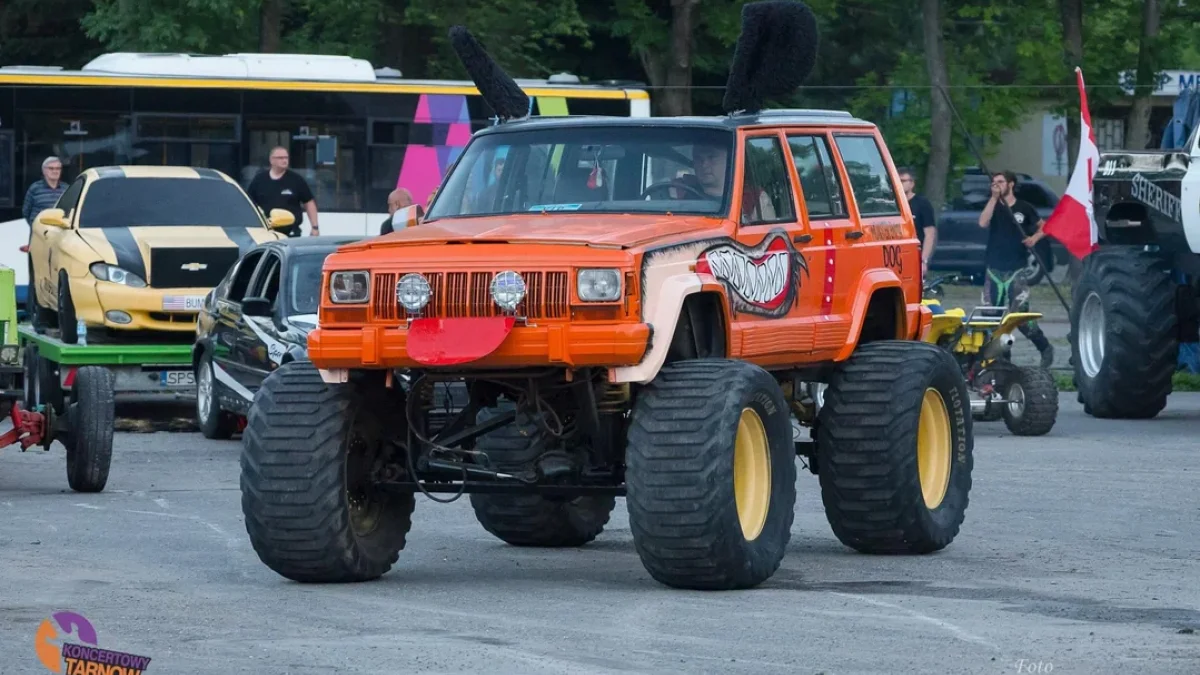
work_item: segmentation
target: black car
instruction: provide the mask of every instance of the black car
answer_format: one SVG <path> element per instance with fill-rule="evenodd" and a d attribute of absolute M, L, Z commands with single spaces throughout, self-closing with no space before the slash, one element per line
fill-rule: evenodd
<path fill-rule="evenodd" d="M 282 239 L 261 244 L 244 255 L 206 297 L 198 317 L 193 356 L 197 387 L 197 420 L 203 434 L 209 438 L 228 438 L 239 428 L 239 419 L 247 415 L 255 393 L 267 375 L 284 363 L 307 357 L 307 334 L 316 326 L 321 292 L 322 268 L 326 256 L 342 245 L 360 239 L 333 236 Z"/>
<path fill-rule="evenodd" d="M 956 271 L 973 277 L 977 283 L 982 283 L 985 268 L 984 261 L 988 231 L 978 226 L 978 218 L 990 198 L 990 177 L 977 169 L 967 169 L 959 187 L 959 194 L 945 205 L 937 227 L 937 240 L 933 257 L 929 266 L 930 271 Z M 1052 188 L 1026 174 L 1017 174 L 1017 184 L 1014 190 L 1015 196 L 1031 204 L 1043 219 L 1049 218 L 1060 198 Z M 1057 266 L 1068 264 L 1070 253 L 1056 240 L 1049 237 L 1040 242 L 1035 248 L 1052 273 Z M 1045 276 L 1034 255 L 1030 254 L 1026 276 L 1032 284 L 1038 284 Z"/>

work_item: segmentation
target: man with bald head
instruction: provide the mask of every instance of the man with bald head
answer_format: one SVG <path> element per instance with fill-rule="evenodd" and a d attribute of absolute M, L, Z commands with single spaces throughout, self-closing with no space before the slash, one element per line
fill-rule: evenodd
<path fill-rule="evenodd" d="M 411 209 L 413 213 L 401 215 L 401 222 L 409 222 L 413 224 L 424 215 L 420 204 L 415 206 L 410 192 L 404 188 L 397 188 L 388 195 L 387 202 L 389 216 L 382 224 L 380 230 L 380 236 L 393 232 L 397 212 L 403 209 Z"/>

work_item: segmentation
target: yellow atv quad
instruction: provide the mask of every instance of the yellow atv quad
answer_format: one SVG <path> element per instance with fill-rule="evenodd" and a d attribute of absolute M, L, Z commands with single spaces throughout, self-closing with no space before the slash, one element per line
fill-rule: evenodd
<path fill-rule="evenodd" d="M 1058 410 L 1058 390 L 1050 370 L 1036 366 L 1018 366 L 1011 361 L 1011 348 L 1014 342 L 1013 331 L 1026 323 L 1040 318 L 1043 314 L 1030 312 L 1010 312 L 1004 307 L 980 306 L 974 308 L 969 315 L 961 308 L 944 309 L 941 305 L 941 285 L 959 279 L 960 275 L 947 275 L 925 280 L 923 304 L 933 312 L 933 322 L 924 341 L 939 345 L 953 354 L 961 367 L 972 398 L 971 405 L 973 416 L 980 421 L 1003 420 L 1014 435 L 1035 436 L 1047 434 L 1055 424 Z"/>

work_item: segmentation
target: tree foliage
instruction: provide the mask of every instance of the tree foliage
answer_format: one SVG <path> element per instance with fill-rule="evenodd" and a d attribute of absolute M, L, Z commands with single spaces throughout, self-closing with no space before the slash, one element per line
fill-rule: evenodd
<path fill-rule="evenodd" d="M 505 0 L 273 0 L 282 11 L 277 28 L 281 51 L 348 54 L 400 69 L 406 77 L 466 77 L 448 45 L 446 31 L 454 23 L 465 23 L 504 67 L 516 77 L 543 77 L 565 69 L 587 79 L 632 79 L 647 82 L 655 101 L 678 93 L 696 114 L 718 113 L 745 0 Z M 1062 0 L 941 0 L 944 27 L 943 42 L 955 118 L 950 165 L 958 168 L 976 164 L 965 130 L 986 150 L 1038 107 L 1076 119 L 1079 112 L 1071 59 L 1064 53 Z M 940 92 L 930 87 L 918 4 L 879 0 L 807 0 L 821 24 L 821 42 L 817 67 L 800 91 L 771 105 L 842 108 L 881 124 L 896 162 L 922 169 L 930 149 L 930 103 Z M 77 67 L 103 50 L 211 53 L 259 50 L 263 0 L 93 0 L 89 3 L 60 0 L 10 0 L 0 4 L 0 58 L 5 63 L 49 64 Z M 1117 86 L 1121 73 L 1137 70 L 1143 0 L 1083 0 L 1083 65 L 1093 111 L 1129 96 Z M 1200 50 L 1193 36 L 1200 21 L 1200 2 L 1161 1 L 1161 29 L 1148 49 L 1150 70 L 1200 69 Z M 676 18 L 687 15 L 691 40 L 681 64 Z"/>

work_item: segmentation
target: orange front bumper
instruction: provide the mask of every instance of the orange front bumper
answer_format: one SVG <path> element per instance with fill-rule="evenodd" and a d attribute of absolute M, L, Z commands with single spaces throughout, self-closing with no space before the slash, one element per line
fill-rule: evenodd
<path fill-rule="evenodd" d="M 476 360 L 462 365 L 463 368 L 533 367 L 551 365 L 574 367 L 634 365 L 640 361 L 648 348 L 650 326 L 643 323 L 622 323 L 618 324 L 555 324 L 515 327 L 495 350 Z M 308 355 L 314 366 L 323 369 L 427 368 L 410 356 L 407 349 L 408 329 L 404 326 L 368 326 L 359 328 L 318 327 L 308 334 Z"/>

